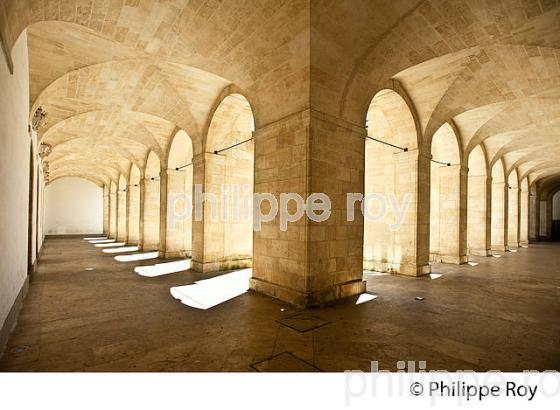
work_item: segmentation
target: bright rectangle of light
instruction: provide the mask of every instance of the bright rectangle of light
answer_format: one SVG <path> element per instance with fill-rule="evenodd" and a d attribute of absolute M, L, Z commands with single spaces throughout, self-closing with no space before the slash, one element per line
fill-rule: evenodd
<path fill-rule="evenodd" d="M 102 251 L 105 253 L 124 253 L 129 252 L 138 251 L 138 246 L 130 246 L 128 247 L 122 247 L 103 249 Z"/>
<path fill-rule="evenodd" d="M 119 255 L 114 257 L 116 261 L 123 262 L 129 262 L 133 261 L 146 260 L 158 258 L 160 252 L 156 251 L 152 251 L 154 252 L 150 252 L 128 255 Z"/>
<path fill-rule="evenodd" d="M 187 260 L 182 260 L 164 263 L 157 264 L 148 266 L 139 266 L 134 269 L 135 272 L 142 276 L 149 277 L 155 277 L 183 271 L 190 269 L 190 259 L 185 259 Z"/>
<path fill-rule="evenodd" d="M 114 242 L 110 243 L 102 243 L 96 244 L 93 246 L 102 248 L 109 247 L 120 247 L 126 244 L 123 242 Z"/>
<path fill-rule="evenodd" d="M 90 240 L 89 243 L 96 244 L 102 243 L 106 243 L 115 242 L 115 239 L 101 239 L 97 240 Z"/>
<path fill-rule="evenodd" d="M 194 308 L 206 310 L 243 294 L 249 289 L 249 281 L 252 275 L 252 269 L 243 269 L 212 278 L 195 282 L 194 284 L 170 288 L 170 292 L 173 297 L 181 301 L 181 303 Z"/>

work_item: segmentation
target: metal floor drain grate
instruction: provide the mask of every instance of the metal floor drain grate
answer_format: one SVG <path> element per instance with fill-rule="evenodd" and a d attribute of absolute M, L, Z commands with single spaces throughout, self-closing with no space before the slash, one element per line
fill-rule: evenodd
<path fill-rule="evenodd" d="M 251 365 L 250 367 L 259 372 L 321 372 L 321 370 L 311 364 L 289 352 L 283 352 L 263 361 Z"/>
<path fill-rule="evenodd" d="M 302 333 L 313 330 L 326 325 L 330 323 L 319 318 L 305 314 L 306 313 L 302 313 L 282 319 L 276 321 L 285 326 Z"/>

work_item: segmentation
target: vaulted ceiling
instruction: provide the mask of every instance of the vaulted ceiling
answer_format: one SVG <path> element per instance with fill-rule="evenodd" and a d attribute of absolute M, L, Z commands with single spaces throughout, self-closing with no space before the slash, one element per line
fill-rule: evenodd
<path fill-rule="evenodd" d="M 40 140 L 52 145 L 51 174 L 55 176 L 82 174 L 102 183 L 128 173 L 132 163 L 142 169 L 151 150 L 163 159 L 174 134 L 181 128 L 191 137 L 195 154 L 204 150 L 204 136 L 214 104 L 226 86 L 235 85 L 250 99 L 257 128 L 308 107 L 362 126 L 372 96 L 392 82 L 397 82 L 408 94 L 427 144 L 442 125 L 453 120 L 465 155 L 480 145 L 486 151 L 489 166 L 502 158 L 508 170 L 533 181 L 558 173 L 560 105 L 560 2 L 556 0 L 265 0 L 230 1 L 206 0 L 0 0 L 0 32 L 7 55 L 23 31 L 27 29 L 30 70 L 30 114 L 41 105 L 48 113 L 46 125 L 39 131 Z"/>

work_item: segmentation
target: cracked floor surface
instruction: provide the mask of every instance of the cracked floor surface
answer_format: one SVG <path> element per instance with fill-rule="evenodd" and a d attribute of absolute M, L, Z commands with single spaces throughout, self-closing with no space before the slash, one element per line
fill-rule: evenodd
<path fill-rule="evenodd" d="M 355 297 L 324 307 L 302 311 L 277 300 L 250 292 L 206 311 L 189 308 L 170 296 L 169 288 L 204 278 L 209 275 L 188 271 L 152 278 L 141 277 L 133 272 L 134 266 L 155 264 L 154 260 L 120 263 L 82 239 L 47 239 L 38 272 L 33 279 L 16 327 L 0 363 L 0 371 L 319 371 L 369 370 L 373 361 L 378 361 L 381 369 L 396 370 L 397 361 L 426 361 L 427 370 L 484 370 L 499 369 L 505 371 L 560 369 L 560 244 L 542 243 L 494 258 L 471 258 L 478 266 L 433 264 L 433 272 L 444 275 L 437 279 L 365 274 L 368 290 L 379 297 L 357 306 Z"/>

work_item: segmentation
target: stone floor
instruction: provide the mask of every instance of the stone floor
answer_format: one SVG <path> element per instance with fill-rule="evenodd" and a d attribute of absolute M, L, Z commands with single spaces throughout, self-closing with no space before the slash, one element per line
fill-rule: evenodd
<path fill-rule="evenodd" d="M 140 262 L 120 263 L 82 239 L 48 239 L 38 272 L 34 277 L 19 320 L 0 364 L 0 370 L 7 371 L 339 371 L 350 369 L 370 370 L 370 361 L 378 360 L 381 369 L 396 370 L 397 360 L 427 361 L 427 369 L 478 370 L 498 369 L 508 371 L 560 369 L 560 244 L 540 244 L 495 258 L 474 258 L 478 266 L 433 265 L 433 271 L 444 275 L 437 279 L 365 275 L 369 291 L 378 295 L 377 299 L 358 305 L 356 297 L 322 308 L 300 311 L 279 301 L 250 292 L 206 311 L 190 308 L 173 299 L 168 290 L 172 286 L 190 283 L 205 276 L 190 271 L 154 278 L 140 277 L 132 271 Z M 141 264 L 154 264 L 152 259 Z"/>

